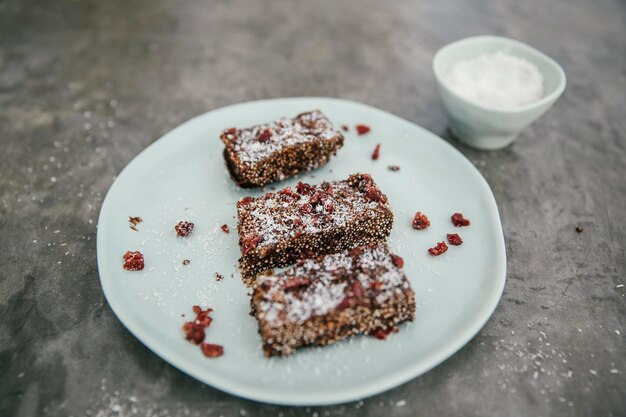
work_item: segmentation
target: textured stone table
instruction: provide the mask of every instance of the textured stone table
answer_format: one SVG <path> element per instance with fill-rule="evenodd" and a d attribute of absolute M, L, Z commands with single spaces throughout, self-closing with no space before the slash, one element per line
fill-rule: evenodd
<path fill-rule="evenodd" d="M 625 304 L 626 282 L 626 110 L 626 8 L 623 1 L 457 1 L 453 2 L 381 1 L 264 2 L 230 1 L 61 1 L 3 0 L 0 5 L 0 416 L 233 416 L 336 416 L 340 415 L 395 416 L 570 416 L 626 416 Z M 507 242 L 508 280 L 501 303 L 484 329 L 462 350 L 436 369 L 391 391 L 356 403 L 323 408 L 284 408 L 242 400 L 203 385 L 160 360 L 125 330 L 102 298 L 96 266 L 96 222 L 102 200 L 115 177 L 130 159 L 167 131 L 195 115 L 236 102 L 283 96 L 331 96 L 361 101 L 402 116 L 450 139 L 430 68 L 434 51 L 453 40 L 476 34 L 495 34 L 518 38 L 549 54 L 563 65 L 568 76 L 568 88 L 558 104 L 506 151 L 479 153 L 455 144 L 485 175 L 499 203 Z"/>

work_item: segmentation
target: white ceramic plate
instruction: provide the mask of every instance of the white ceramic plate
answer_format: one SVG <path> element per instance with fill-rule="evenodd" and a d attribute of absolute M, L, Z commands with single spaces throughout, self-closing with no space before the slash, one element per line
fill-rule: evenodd
<path fill-rule="evenodd" d="M 478 332 L 495 309 L 504 287 L 506 271 L 505 247 L 496 203 L 489 186 L 472 164 L 444 140 L 416 125 L 375 108 L 348 101 L 325 98 L 292 98 L 243 103 L 212 111 L 188 121 L 161 138 L 133 160 L 117 178 L 106 196 L 99 218 L 97 248 L 100 281 L 111 308 L 128 329 L 150 349 L 177 368 L 214 387 L 239 396 L 270 403 L 298 405 L 316 405 L 346 402 L 388 390 L 425 372 L 455 353 Z M 357 337 L 328 347 L 303 349 L 289 358 L 264 358 L 256 323 L 249 313 L 249 298 L 235 265 L 240 254 L 237 242 L 235 201 L 245 195 L 261 194 L 240 189 L 231 181 L 224 166 L 219 132 L 231 126 L 243 127 L 317 108 L 321 109 L 337 125 L 350 125 L 344 146 L 326 166 L 275 186 L 294 186 L 299 179 L 310 183 L 345 178 L 356 171 L 370 173 L 389 198 L 396 217 L 389 246 L 405 259 L 405 271 L 415 292 L 417 304 L 416 321 L 403 326 L 385 342 L 371 337 Z M 207 330 L 207 341 L 224 345 L 225 353 L 220 359 L 206 359 L 198 347 L 185 341 L 181 325 L 192 316 L 191 307 L 195 304 L 215 308 L 213 325 Z M 427 249 L 456 231 L 466 243 L 437 257 L 429 256 Z M 122 270 L 122 256 L 126 250 L 140 250 L 145 256 L 146 268 L 138 273 Z M 411 219 L 417 209 L 429 215 L 431 227 L 421 232 L 411 229 Z M 179 220 L 195 221 L 196 228 L 188 238 L 177 238 L 173 228 Z M 471 227 L 454 228 L 449 217 L 457 210 L 471 220 Z M 364 122 L 373 128 L 370 134 L 357 137 L 353 125 Z M 144 220 L 134 232 L 128 226 L 128 216 L 140 216 Z M 376 143 L 382 143 L 379 160 L 373 162 L 371 155 Z M 226 235 L 219 226 L 228 223 L 232 232 Z M 225 279 L 216 283 L 215 271 L 225 275 Z M 402 167 L 397 173 L 387 169 L 391 164 Z M 187 267 L 181 264 L 183 258 L 192 261 Z"/>

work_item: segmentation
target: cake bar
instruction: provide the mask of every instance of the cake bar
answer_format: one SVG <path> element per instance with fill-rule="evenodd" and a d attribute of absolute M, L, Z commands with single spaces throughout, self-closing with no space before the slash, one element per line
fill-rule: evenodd
<path fill-rule="evenodd" d="M 223 131 L 220 137 L 225 146 L 224 157 L 231 176 L 238 185 L 244 188 L 261 187 L 272 182 L 289 178 L 299 173 L 316 168 L 328 162 L 329 160 L 343 144 L 344 136 L 335 129 L 327 117 L 318 109 L 300 114 L 292 119 L 283 118 L 269 123 L 242 129 L 232 128 Z"/>
<path fill-rule="evenodd" d="M 251 302 L 252 314 L 257 318 L 265 356 L 283 356 L 292 354 L 297 348 L 310 345 L 326 345 L 359 334 L 374 334 L 381 338 L 402 322 L 413 321 L 416 307 L 414 294 L 401 268 L 403 264 L 402 258 L 389 252 L 386 244 L 359 246 L 349 251 L 301 261 L 294 266 L 274 276 L 260 276 L 253 288 Z"/>
<path fill-rule="evenodd" d="M 314 186 L 300 182 L 295 189 L 286 188 L 276 193 L 268 193 L 258 198 L 246 197 L 237 202 L 239 243 L 242 254 L 239 265 L 243 280 L 246 285 L 251 285 L 259 273 L 272 268 L 288 266 L 301 259 L 339 252 L 363 244 L 384 242 L 390 233 L 393 221 L 393 215 L 386 196 L 380 191 L 370 176 L 366 174 L 353 174 L 346 180 L 322 183 Z"/>

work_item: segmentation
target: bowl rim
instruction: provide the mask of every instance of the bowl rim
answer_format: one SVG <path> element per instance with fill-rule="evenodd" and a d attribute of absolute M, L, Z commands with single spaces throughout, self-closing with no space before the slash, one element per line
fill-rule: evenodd
<path fill-rule="evenodd" d="M 540 107 L 556 100 L 564 92 L 567 82 L 565 72 L 559 63 L 547 55 L 535 48 L 523 42 L 510 38 L 500 36 L 488 35 L 479 35 L 465 38 L 449 43 L 438 50 L 435 54 L 432 61 L 432 69 L 438 84 L 457 99 L 469 106 L 472 106 L 483 110 L 500 114 L 515 114 L 525 112 Z M 514 44 L 530 52 L 545 61 L 555 69 L 559 76 L 559 83 L 553 91 L 539 100 L 522 106 L 508 109 L 503 109 L 489 106 L 471 101 L 459 94 L 447 85 L 442 74 L 438 70 L 438 64 L 442 55 L 453 48 L 457 48 L 472 43 L 486 41 L 488 40 L 495 40 L 503 43 Z"/>

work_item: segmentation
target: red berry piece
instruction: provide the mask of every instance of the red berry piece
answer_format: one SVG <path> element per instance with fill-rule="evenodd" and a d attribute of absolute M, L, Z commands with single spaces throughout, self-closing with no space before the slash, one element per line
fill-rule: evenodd
<path fill-rule="evenodd" d="M 224 130 L 223 134 L 229 141 L 234 142 L 236 141 L 237 137 L 237 128 L 233 128 L 235 127 Z"/>
<path fill-rule="evenodd" d="M 199 324 L 192 322 L 186 322 L 183 326 L 183 330 L 185 333 L 185 339 L 197 345 L 201 343 L 205 338 L 205 331 L 203 326 Z"/>
<path fill-rule="evenodd" d="M 356 305 L 356 301 L 354 297 L 348 296 L 347 296 L 337 305 L 336 310 L 339 311 L 352 307 Z"/>
<path fill-rule="evenodd" d="M 397 268 L 401 268 L 404 266 L 404 262 L 403 258 L 397 255 L 393 254 L 391 254 L 391 258 L 393 265 L 397 267 Z"/>
<path fill-rule="evenodd" d="M 380 340 L 386 340 L 388 335 L 388 333 L 384 330 L 381 328 L 379 328 L 374 331 L 373 336 Z"/>
<path fill-rule="evenodd" d="M 398 329 L 395 325 L 391 327 L 386 329 L 380 328 L 378 328 L 373 332 L 370 334 L 380 340 L 386 340 L 390 333 L 395 333 L 399 330 Z"/>
<path fill-rule="evenodd" d="M 371 129 L 368 125 L 362 124 L 358 124 L 357 123 L 356 128 L 358 135 L 363 135 L 369 133 Z"/>
<path fill-rule="evenodd" d="M 224 348 L 221 345 L 205 343 L 201 343 L 201 349 L 204 355 L 205 356 L 209 358 L 216 358 L 222 356 L 224 352 Z"/>
<path fill-rule="evenodd" d="M 240 200 L 240 203 L 243 205 L 247 205 L 254 201 L 254 198 L 249 196 L 246 196 Z"/>
<path fill-rule="evenodd" d="M 228 233 L 229 233 L 229 226 L 226 224 L 224 224 L 220 227 L 223 232 Z"/>
<path fill-rule="evenodd" d="M 315 205 L 316 205 L 325 201 L 327 197 L 321 192 L 317 192 L 311 196 L 309 200 L 310 204 Z"/>
<path fill-rule="evenodd" d="M 294 290 L 299 288 L 308 286 L 309 285 L 311 281 L 309 278 L 301 277 L 294 277 L 287 279 L 283 284 L 283 289 L 286 291 Z"/>
<path fill-rule="evenodd" d="M 347 132 L 349 131 L 349 127 L 346 125 L 342 125 L 341 127 L 343 131 Z"/>
<path fill-rule="evenodd" d="M 296 190 L 299 194 L 304 195 L 312 194 L 314 189 L 313 188 L 310 184 L 301 182 L 298 182 L 297 187 L 296 185 Z"/>
<path fill-rule="evenodd" d="M 306 203 L 302 205 L 301 210 L 302 214 L 308 214 L 312 212 L 313 207 L 310 203 Z"/>
<path fill-rule="evenodd" d="M 252 234 L 245 238 L 242 243 L 242 255 L 244 256 L 256 248 L 258 244 L 262 241 L 262 236 L 258 235 L 259 234 L 252 233 Z"/>
<path fill-rule="evenodd" d="M 214 310 L 210 308 L 203 310 L 198 306 L 193 306 L 193 310 L 196 314 L 196 317 L 193 323 L 201 326 L 205 328 L 209 327 L 212 322 L 212 318 L 208 315 Z"/>
<path fill-rule="evenodd" d="M 464 242 L 458 234 L 447 234 L 447 239 L 449 244 L 457 246 L 462 244 Z"/>
<path fill-rule="evenodd" d="M 380 144 L 377 144 L 372 154 L 372 160 L 377 160 L 379 158 L 380 150 Z"/>
<path fill-rule="evenodd" d="M 269 141 L 272 135 L 269 129 L 265 129 L 259 133 L 257 137 L 257 140 L 262 143 Z"/>
<path fill-rule="evenodd" d="M 193 230 L 195 225 L 191 222 L 185 221 L 181 221 L 175 225 L 175 230 L 178 236 L 181 237 L 185 237 L 189 235 Z"/>
<path fill-rule="evenodd" d="M 386 198 L 379 189 L 374 186 L 371 186 L 367 191 L 365 194 L 365 199 L 369 201 L 374 201 L 384 203 L 387 201 Z"/>
<path fill-rule="evenodd" d="M 437 256 L 444 253 L 448 250 L 448 247 L 444 241 L 440 241 L 435 247 L 428 249 L 429 253 L 434 256 Z"/>
<path fill-rule="evenodd" d="M 291 188 L 288 187 L 284 189 L 277 193 L 287 201 L 291 199 L 295 200 L 299 200 L 301 197 L 300 195 L 292 191 Z"/>
<path fill-rule="evenodd" d="M 412 224 L 412 227 L 417 230 L 422 230 L 430 226 L 430 222 L 427 216 L 419 211 L 415 214 Z"/>
<path fill-rule="evenodd" d="M 361 298 L 363 295 L 363 288 L 361 282 L 357 280 L 357 281 L 354 282 L 352 286 L 352 293 L 355 298 Z"/>
<path fill-rule="evenodd" d="M 130 271 L 138 271 L 144 269 L 144 256 L 138 251 L 127 251 L 123 256 L 124 261 L 123 268 Z"/>
<path fill-rule="evenodd" d="M 454 226 L 458 227 L 465 226 L 469 226 L 470 224 L 470 220 L 465 218 L 464 218 L 463 214 L 459 213 L 455 213 L 451 216 L 451 220 Z"/>

